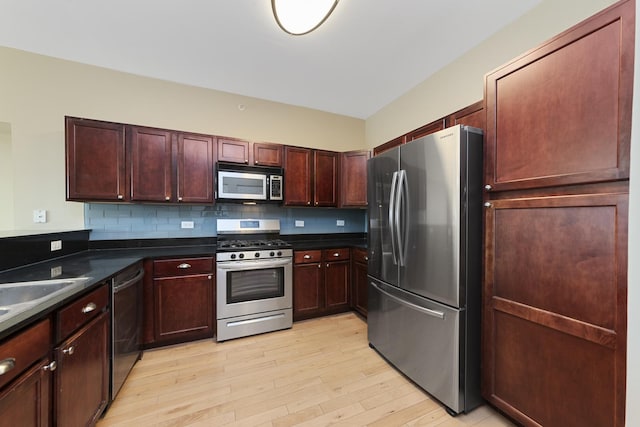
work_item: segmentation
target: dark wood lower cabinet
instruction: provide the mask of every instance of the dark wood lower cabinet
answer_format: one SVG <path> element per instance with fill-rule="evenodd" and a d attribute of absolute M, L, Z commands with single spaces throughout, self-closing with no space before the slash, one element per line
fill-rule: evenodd
<path fill-rule="evenodd" d="M 368 263 L 367 250 L 359 248 L 355 248 L 352 252 L 352 265 L 351 288 L 351 300 L 353 309 L 360 314 L 366 317 L 368 308 L 368 279 L 367 281 L 368 268 L 367 261 Z"/>
<path fill-rule="evenodd" d="M 350 283 L 350 253 L 348 248 L 304 251 L 296 251 L 294 255 L 295 261 L 293 269 L 293 320 L 300 320 L 325 315 L 348 311 L 350 307 L 349 289 Z"/>
<path fill-rule="evenodd" d="M 211 274 L 190 276 L 154 279 L 155 307 L 156 341 L 179 340 L 188 340 L 213 336 L 213 282 Z"/>
<path fill-rule="evenodd" d="M 94 425 L 108 403 L 109 376 L 109 324 L 110 312 L 104 312 L 55 348 L 55 359 L 57 363 L 54 380 L 54 405 L 56 424 L 60 426 L 70 427 Z"/>
<path fill-rule="evenodd" d="M 0 394 L 0 427 L 45 427 L 52 424 L 50 419 L 51 373 L 43 368 L 50 364 L 50 359 L 44 359 L 35 365 L 16 380 Z"/>
<path fill-rule="evenodd" d="M 583 194 L 563 196 L 494 200 L 486 211 L 483 364 L 483 394 L 488 401 L 525 425 L 563 426 L 624 426 L 626 367 L 626 295 L 628 194 Z"/>
<path fill-rule="evenodd" d="M 323 296 L 324 292 L 323 271 L 321 262 L 320 263 L 306 264 L 294 265 L 293 289 L 293 316 L 294 320 L 298 320 L 321 315 L 323 308 Z"/>

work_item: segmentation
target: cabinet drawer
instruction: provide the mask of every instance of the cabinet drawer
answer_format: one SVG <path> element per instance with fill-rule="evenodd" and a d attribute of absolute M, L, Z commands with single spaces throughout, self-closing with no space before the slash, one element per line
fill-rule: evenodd
<path fill-rule="evenodd" d="M 58 342 L 64 339 L 87 322 L 96 317 L 107 308 L 109 297 L 109 286 L 105 284 L 84 297 L 82 297 L 57 312 L 57 333 L 56 338 Z"/>
<path fill-rule="evenodd" d="M 167 277 L 200 274 L 209 274 L 213 272 L 213 257 L 201 257 L 199 258 L 165 259 L 163 260 L 154 260 L 153 267 L 154 277 Z"/>
<path fill-rule="evenodd" d="M 294 263 L 296 264 L 313 263 L 321 261 L 322 252 L 319 250 L 309 250 L 307 251 L 295 251 L 294 256 Z"/>
<path fill-rule="evenodd" d="M 350 252 L 348 248 L 341 248 L 337 249 L 327 249 L 323 251 L 323 260 L 330 262 L 330 261 L 349 260 L 350 258 Z"/>
<path fill-rule="evenodd" d="M 354 262 L 367 264 L 368 262 L 368 251 L 364 249 L 360 248 L 354 248 L 353 251 L 353 258 Z"/>
<path fill-rule="evenodd" d="M 50 329 L 50 321 L 47 319 L 17 334 L 0 344 L 0 364 L 4 373 L 0 373 L 0 388 L 18 376 L 36 361 L 46 356 L 49 350 L 51 338 Z"/>

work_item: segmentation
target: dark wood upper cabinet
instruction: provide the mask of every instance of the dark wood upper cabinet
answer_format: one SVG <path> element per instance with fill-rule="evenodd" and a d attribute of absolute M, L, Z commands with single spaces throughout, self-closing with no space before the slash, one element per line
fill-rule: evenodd
<path fill-rule="evenodd" d="M 214 181 L 213 174 L 215 163 L 216 140 L 213 136 L 180 133 L 177 139 L 177 201 L 187 203 L 212 203 L 214 200 Z"/>
<path fill-rule="evenodd" d="M 314 205 L 320 207 L 336 207 L 338 202 L 339 176 L 339 153 L 320 150 L 314 150 Z"/>
<path fill-rule="evenodd" d="M 446 122 L 444 118 L 443 118 L 420 127 L 410 132 L 405 135 L 405 142 L 408 143 L 414 140 L 430 134 L 441 130 L 445 128 Z"/>
<path fill-rule="evenodd" d="M 259 166 L 263 166 L 282 167 L 283 148 L 281 144 L 263 143 L 256 142 L 251 144 L 253 148 L 252 151 L 253 155 L 252 164 Z"/>
<path fill-rule="evenodd" d="M 172 201 L 172 146 L 176 133 L 166 130 L 131 126 L 129 134 L 129 145 L 131 162 L 130 166 L 131 182 L 131 201 L 167 202 Z"/>
<path fill-rule="evenodd" d="M 125 154 L 125 125 L 71 117 L 65 117 L 66 137 L 66 173 L 67 181 L 66 186 L 67 200 L 92 200 L 111 201 L 128 200 L 128 185 L 126 177 Z"/>
<path fill-rule="evenodd" d="M 225 137 L 218 137 L 218 161 L 227 162 L 246 164 L 249 164 L 250 160 L 250 142 L 238 139 Z"/>
<path fill-rule="evenodd" d="M 312 161 L 313 157 L 312 149 L 288 146 L 285 146 L 284 152 L 285 162 L 285 171 L 284 178 L 285 182 L 284 189 L 284 204 L 291 206 L 311 206 L 312 200 L 312 183 L 313 165 Z"/>
<path fill-rule="evenodd" d="M 634 49 L 634 2 L 626 1 L 607 9 L 507 64 L 487 74 L 485 84 L 485 98 L 487 107 L 485 181 L 494 190 L 508 190 L 627 179 L 629 175 L 629 162 Z"/>
<path fill-rule="evenodd" d="M 481 100 L 462 109 L 455 112 L 446 118 L 446 127 L 454 126 L 458 124 L 478 128 L 484 130 L 486 125 L 486 112 L 484 109 L 484 101 Z"/>
<path fill-rule="evenodd" d="M 405 143 L 405 136 L 403 135 L 401 136 L 393 139 L 387 142 L 375 147 L 373 150 L 373 155 L 375 156 L 391 149 L 399 146 Z"/>
<path fill-rule="evenodd" d="M 367 207 L 367 161 L 370 157 L 370 151 L 350 151 L 341 153 L 340 165 L 341 171 L 340 181 L 341 185 L 340 196 L 341 200 L 340 207 Z"/>

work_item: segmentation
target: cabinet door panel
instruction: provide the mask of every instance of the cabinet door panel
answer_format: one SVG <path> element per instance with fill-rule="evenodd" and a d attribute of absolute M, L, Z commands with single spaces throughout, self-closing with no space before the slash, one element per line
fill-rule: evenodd
<path fill-rule="evenodd" d="M 58 366 L 55 372 L 55 388 L 54 397 L 57 425 L 64 426 L 83 426 L 95 423 L 107 404 L 109 381 L 109 313 L 105 312 L 62 344 L 55 351 Z"/>
<path fill-rule="evenodd" d="M 125 160 L 125 126 L 121 124 L 104 122 L 66 117 L 66 156 L 67 178 L 67 200 L 91 200 L 114 201 L 128 199 Z"/>
<path fill-rule="evenodd" d="M 312 152 L 310 149 L 286 146 L 285 149 L 285 183 L 284 190 L 285 196 L 284 204 L 292 206 L 310 206 L 312 199 L 311 172 L 312 174 Z"/>
<path fill-rule="evenodd" d="M 314 154 L 314 206 L 337 206 L 338 196 L 338 177 L 339 171 L 338 167 L 339 159 L 338 153 L 325 151 L 316 150 Z"/>
<path fill-rule="evenodd" d="M 345 310 L 349 310 L 349 288 L 350 264 L 348 260 L 341 262 L 333 262 L 325 264 L 325 289 L 326 309 L 331 312 Z"/>
<path fill-rule="evenodd" d="M 46 427 L 52 425 L 50 418 L 50 389 L 51 373 L 42 368 L 50 363 L 46 358 L 26 372 L 0 394 L 0 427 Z"/>
<path fill-rule="evenodd" d="M 267 166 L 282 167 L 282 155 L 283 149 L 282 145 L 278 144 L 264 143 L 253 143 L 254 164 L 261 166 Z"/>
<path fill-rule="evenodd" d="M 200 135 L 179 134 L 178 139 L 177 178 L 177 198 L 178 202 L 192 203 L 213 203 L 213 179 L 215 142 L 213 137 Z"/>
<path fill-rule="evenodd" d="M 156 341 L 176 339 L 184 340 L 199 337 L 207 337 L 213 335 L 213 280 L 211 275 L 196 275 L 189 276 L 154 279 Z"/>
<path fill-rule="evenodd" d="M 340 193 L 341 197 L 341 206 L 350 207 L 367 207 L 367 161 L 370 157 L 369 151 L 353 151 L 347 152 L 341 154 L 341 189 Z"/>
<path fill-rule="evenodd" d="M 249 143 L 250 142 L 231 138 L 218 138 L 218 161 L 246 164 L 249 164 Z"/>
<path fill-rule="evenodd" d="M 131 127 L 130 137 L 131 153 L 131 200 L 138 201 L 170 201 L 172 197 L 172 145 L 173 133 L 166 130 Z"/>
<path fill-rule="evenodd" d="M 410 132 L 405 135 L 406 144 L 414 140 L 430 134 L 445 129 L 445 119 L 443 118 L 430 123 L 423 126 Z"/>
<path fill-rule="evenodd" d="M 294 272 L 293 283 L 293 312 L 294 320 L 298 320 L 319 314 L 324 308 L 323 299 L 324 301 L 323 290 L 323 270 L 321 264 L 304 264 L 302 265 L 294 265 L 293 274 Z"/>
<path fill-rule="evenodd" d="M 487 75 L 486 80 L 487 121 L 486 182 L 496 190 L 539 187 L 604 181 L 629 178 L 629 161 L 633 59 L 633 2 L 627 2 L 579 25 L 526 55 Z"/>
<path fill-rule="evenodd" d="M 492 292 L 495 296 L 556 313 L 611 330 L 615 330 L 620 286 L 624 286 L 620 261 L 626 258 L 626 229 L 627 195 L 581 195 L 583 196 L 493 201 L 492 223 L 487 223 L 489 243 L 495 258 L 491 266 Z"/>
<path fill-rule="evenodd" d="M 366 318 L 368 307 L 368 297 L 367 264 L 356 262 L 353 265 L 351 286 L 352 292 L 351 299 L 353 308 Z"/>
<path fill-rule="evenodd" d="M 486 211 L 485 224 L 485 258 L 483 362 L 484 366 L 483 394 L 486 399 L 525 424 L 534 420 L 542 425 L 585 425 L 623 425 L 626 344 L 626 291 L 628 194 L 587 194 L 566 196 L 494 200 Z"/>

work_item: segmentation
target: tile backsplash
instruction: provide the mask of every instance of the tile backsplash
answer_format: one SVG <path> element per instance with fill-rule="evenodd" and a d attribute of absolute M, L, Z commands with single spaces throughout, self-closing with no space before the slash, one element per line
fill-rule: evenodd
<path fill-rule="evenodd" d="M 84 203 L 84 216 L 85 228 L 90 229 L 90 240 L 137 239 L 193 237 L 207 237 L 216 236 L 216 218 L 280 218 L 281 234 L 361 233 L 367 231 L 366 209 L 307 208 L 288 208 L 272 205 L 263 205 L 247 206 L 239 204 L 217 204 L 212 206 L 192 205 L 168 206 L 164 205 Z M 183 221 L 193 222 L 193 228 L 180 228 Z M 304 227 L 295 227 L 297 221 L 304 221 Z M 344 226 L 337 226 L 338 219 L 344 221 Z"/>

